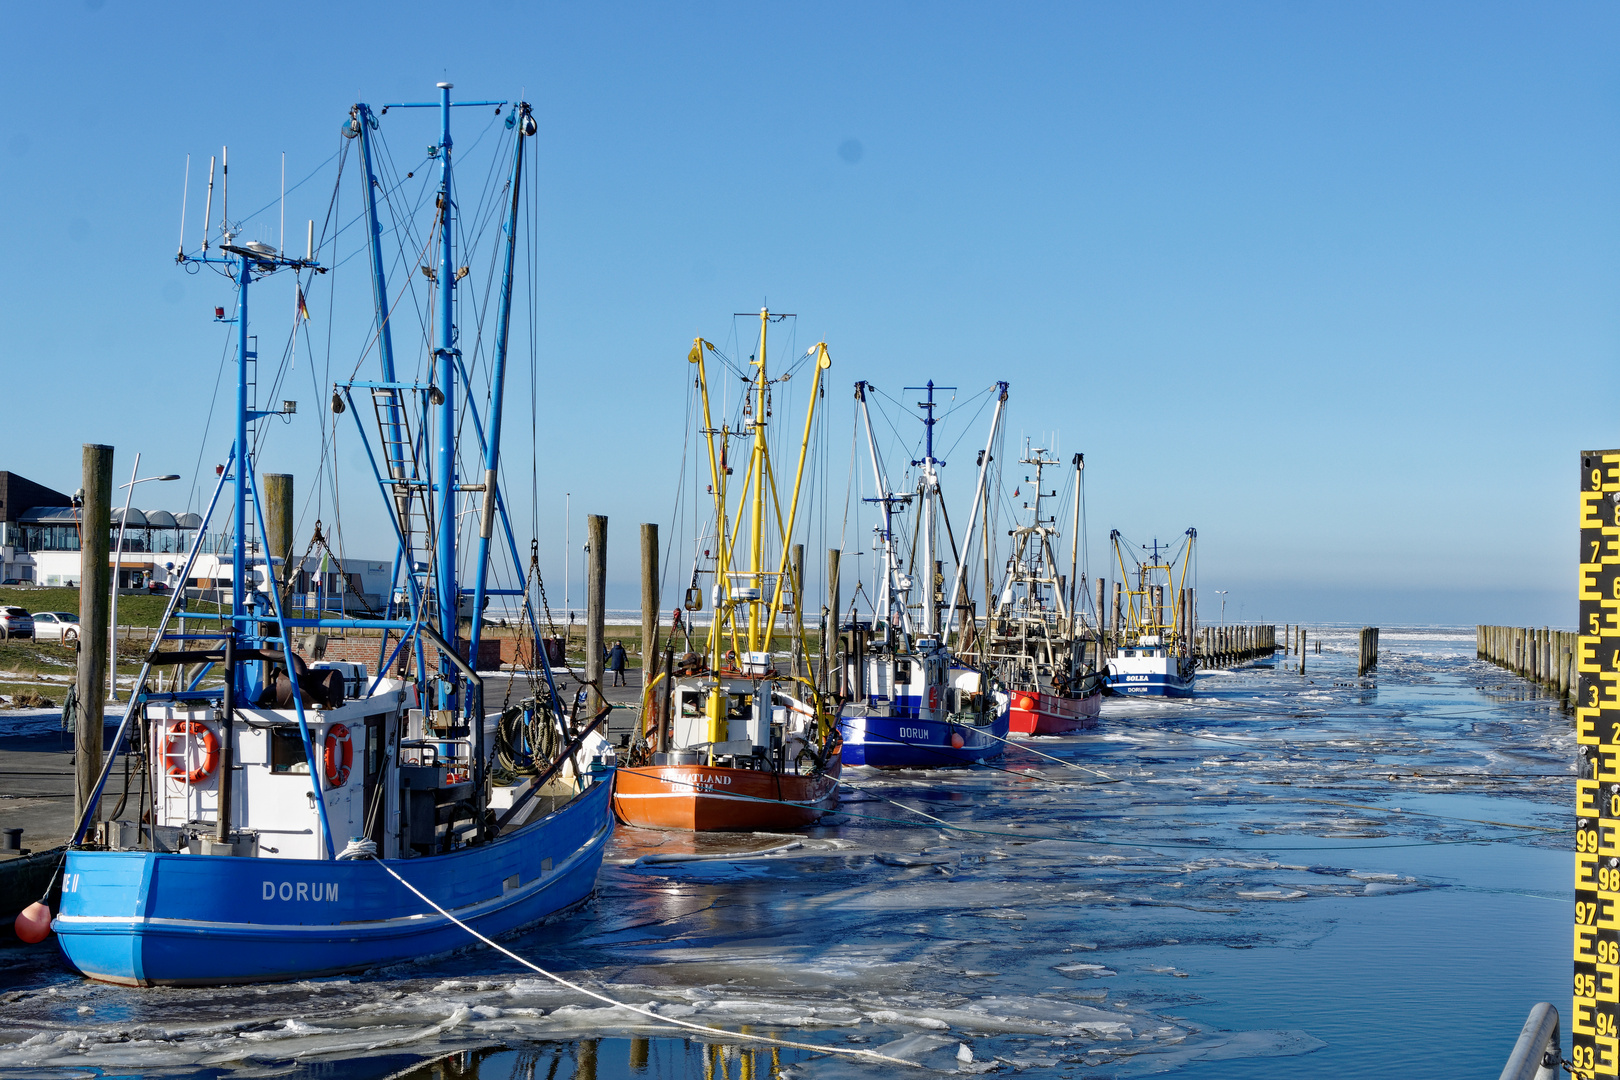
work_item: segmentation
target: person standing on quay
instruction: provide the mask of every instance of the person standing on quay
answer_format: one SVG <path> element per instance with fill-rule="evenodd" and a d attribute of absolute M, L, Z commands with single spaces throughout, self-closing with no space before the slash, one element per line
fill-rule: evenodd
<path fill-rule="evenodd" d="M 615 641 L 608 657 L 608 666 L 613 675 L 613 681 L 611 685 L 616 686 L 626 685 L 624 673 L 625 668 L 626 654 L 622 642 Z"/>

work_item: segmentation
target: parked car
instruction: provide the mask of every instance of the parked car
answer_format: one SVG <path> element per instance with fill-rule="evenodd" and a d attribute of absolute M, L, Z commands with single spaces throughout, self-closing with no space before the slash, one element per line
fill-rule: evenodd
<path fill-rule="evenodd" d="M 18 637 L 33 638 L 34 632 L 34 621 L 25 608 L 14 606 L 0 606 L 0 638 L 9 639 Z"/>
<path fill-rule="evenodd" d="M 81 633 L 78 615 L 67 612 L 42 612 L 33 614 L 33 633 L 35 640 L 57 640 L 65 644 L 77 641 Z"/>

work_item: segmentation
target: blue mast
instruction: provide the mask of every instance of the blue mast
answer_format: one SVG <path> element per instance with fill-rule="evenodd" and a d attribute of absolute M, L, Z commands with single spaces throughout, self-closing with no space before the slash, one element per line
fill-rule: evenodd
<path fill-rule="evenodd" d="M 452 179 L 451 82 L 440 82 L 438 102 L 386 103 L 383 111 L 392 108 L 438 108 L 441 120 L 440 141 L 428 151 L 439 159 L 441 173 L 438 199 L 440 256 L 436 284 L 438 290 L 437 341 L 434 350 L 433 378 L 428 397 L 431 435 L 429 504 L 433 507 L 432 570 L 440 636 L 453 647 L 458 647 L 459 587 L 456 575 L 457 485 L 455 455 L 456 415 L 455 389 L 460 357 L 457 341 L 454 292 L 458 279 L 453 246 L 454 192 Z M 436 708 L 456 708 L 457 668 L 441 654 Z M 454 106 L 504 106 L 504 101 L 455 102 Z M 399 387 L 389 379 L 383 384 Z"/>
<path fill-rule="evenodd" d="M 374 299 L 377 316 L 382 379 L 387 382 L 395 381 L 395 371 L 381 238 L 381 229 L 376 198 L 376 182 L 370 133 L 377 125 L 377 121 L 365 103 L 355 105 L 349 130 L 360 139 L 362 161 L 366 176 L 365 191 L 365 204 L 368 221 L 369 241 L 368 248 L 373 270 Z"/>
<path fill-rule="evenodd" d="M 293 689 L 292 701 L 307 762 L 317 762 L 294 671 L 288 624 L 273 583 L 273 568 L 248 440 L 250 424 L 263 417 L 286 414 L 290 409 L 271 411 L 250 408 L 248 400 L 248 363 L 257 359 L 249 347 L 248 297 L 254 274 L 267 275 L 285 269 L 325 271 L 312 259 L 294 259 L 256 242 L 237 244 L 227 228 L 219 245 L 224 258 L 179 256 L 177 262 L 223 265 L 239 290 L 235 318 L 238 345 L 235 438 L 229 467 L 234 499 L 232 610 L 220 636 L 226 640 L 227 656 L 244 648 L 260 654 L 247 662 L 229 664 L 229 687 L 221 693 L 222 704 L 254 703 L 264 684 L 265 657 L 259 648 L 266 643 L 262 619 L 274 624 Z M 250 553 L 255 542 L 263 546 L 270 610 L 262 612 L 258 590 L 246 587 Z M 334 851 L 323 795 L 320 768 L 311 767 L 310 776 L 323 841 L 329 859 Z M 234 741 L 226 718 L 226 755 L 229 762 Z M 253 507 L 254 526 L 251 539 L 247 513 Z"/>
<path fill-rule="evenodd" d="M 519 102 L 507 121 L 517 129 L 513 152 L 510 211 L 506 226 L 506 251 L 492 375 L 493 392 L 484 453 L 484 489 L 473 597 L 473 617 L 470 632 L 469 655 L 475 665 L 481 640 L 482 614 L 487 588 L 488 556 L 498 503 L 498 459 L 503 413 L 503 388 L 507 358 L 518 215 L 521 204 L 521 184 L 524 138 L 534 133 L 537 128 L 526 102 Z M 514 570 L 519 567 L 514 553 Z"/>
<path fill-rule="evenodd" d="M 377 204 L 377 187 L 370 134 L 378 122 L 366 104 L 360 102 L 352 110 L 346 133 L 359 138 L 365 177 L 365 203 L 369 235 L 368 252 L 371 260 L 381 377 L 383 383 L 392 385 L 396 380 L 389 302 L 381 242 L 381 227 Z M 390 478 L 397 483 L 406 479 L 400 416 L 400 390 L 391 388 L 386 391 L 388 403 L 384 420 L 384 455 Z M 403 501 L 396 490 L 396 514 L 400 517 L 402 528 L 408 528 L 408 494 Z"/>
<path fill-rule="evenodd" d="M 232 592 L 232 619 L 230 630 L 232 639 L 247 644 L 255 635 L 246 634 L 249 625 L 241 621 L 244 611 L 244 577 L 248 570 L 249 539 L 246 514 L 249 477 L 247 365 L 249 359 L 248 310 L 248 295 L 252 277 L 252 265 L 244 254 L 237 261 L 238 304 L 236 312 L 238 347 L 235 442 L 232 469 L 234 473 L 234 522 Z M 237 665 L 232 673 L 237 700 L 248 701 L 248 665 Z"/>
<path fill-rule="evenodd" d="M 434 378 L 438 410 L 434 448 L 433 482 L 437 495 L 435 570 L 440 635 L 454 647 L 458 647 L 459 590 L 456 578 L 455 367 L 458 356 L 454 318 L 455 265 L 453 255 L 453 203 L 450 120 L 450 82 L 437 83 L 440 92 L 441 134 L 439 149 L 441 180 L 439 196 L 440 241 L 438 340 Z M 453 677 L 456 671 L 448 658 L 440 657 L 439 709 L 454 708 Z"/>
<path fill-rule="evenodd" d="M 373 160 L 372 133 L 380 125 L 366 103 L 356 103 L 342 132 L 348 137 L 359 137 L 364 171 L 364 197 L 369 235 L 368 252 L 370 257 L 378 335 L 381 386 L 371 389 L 381 425 L 384 461 L 392 488 L 391 508 L 402 540 L 389 581 L 390 594 L 398 584 L 402 566 L 412 613 L 418 612 L 421 598 L 412 541 L 411 509 L 416 495 L 408 485 L 417 481 L 414 453 L 403 436 L 404 389 L 397 382 L 392 344 L 391 315 L 381 243 L 382 232 L 377 201 L 377 182 Z M 378 668 L 379 678 L 387 659 L 385 638 Z M 421 648 L 419 639 L 415 645 L 420 668 Z M 406 453 L 412 453 L 411 467 L 407 468 Z M 393 611 L 392 594 L 388 610 Z"/>

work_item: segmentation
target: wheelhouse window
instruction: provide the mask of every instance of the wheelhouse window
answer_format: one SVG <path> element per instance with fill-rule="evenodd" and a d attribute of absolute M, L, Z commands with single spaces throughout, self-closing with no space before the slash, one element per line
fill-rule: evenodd
<path fill-rule="evenodd" d="M 276 727 L 270 730 L 270 767 L 272 774 L 287 774 L 308 775 L 309 767 L 300 732 L 297 728 Z"/>

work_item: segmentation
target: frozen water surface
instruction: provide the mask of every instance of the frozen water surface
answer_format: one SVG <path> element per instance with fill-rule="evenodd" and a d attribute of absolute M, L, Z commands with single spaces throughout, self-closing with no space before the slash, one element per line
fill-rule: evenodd
<path fill-rule="evenodd" d="M 1474 659 L 1472 629 L 1385 628 L 1377 676 L 1354 675 L 1355 630 L 1324 630 L 1302 677 L 1288 661 L 1202 675 L 1193 701 L 1109 700 L 1097 732 L 1012 746 L 995 768 L 898 774 L 851 770 L 843 815 L 801 835 L 689 836 L 620 829 L 594 899 L 574 916 L 507 941 L 518 954 L 605 994 L 692 1022 L 822 1045 L 876 1049 L 934 1072 L 1124 1078 L 1177 1072 L 1190 1080 L 1313 1076 L 1496 1075 L 1532 1003 L 1568 1001 L 1571 866 L 1566 843 L 1573 743 L 1570 721 L 1538 690 Z M 0 1077 L 140 1076 L 205 1077 L 869 1077 L 910 1071 L 800 1051 L 689 1037 L 559 987 L 482 947 L 450 957 L 342 979 L 224 990 L 132 990 L 83 982 L 41 951 L 0 952 Z"/>

